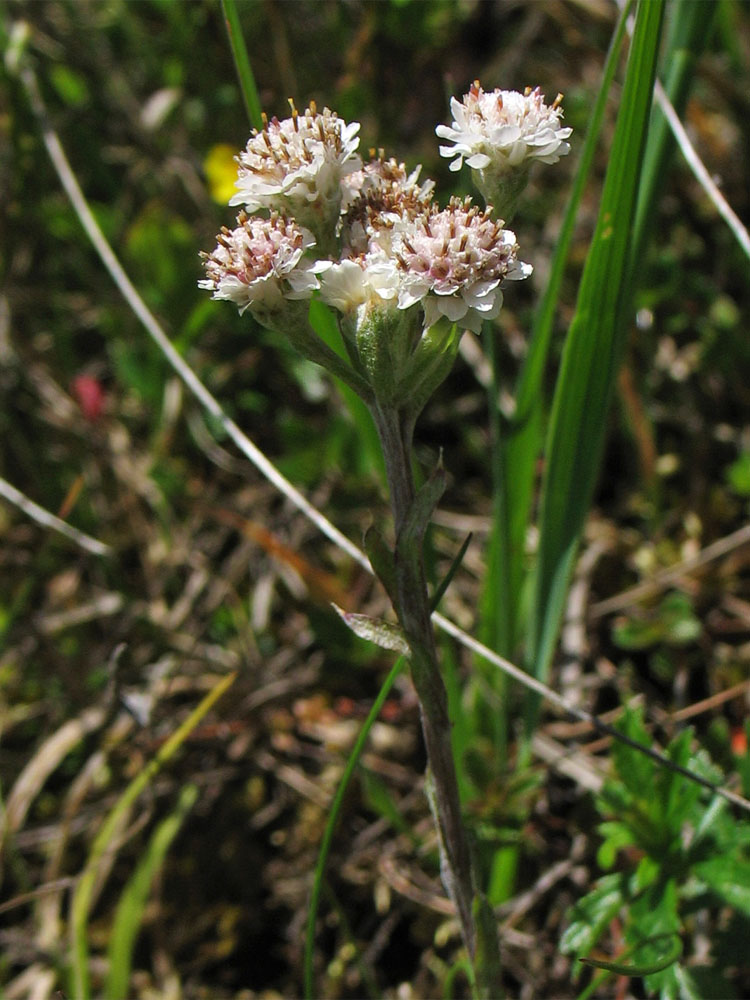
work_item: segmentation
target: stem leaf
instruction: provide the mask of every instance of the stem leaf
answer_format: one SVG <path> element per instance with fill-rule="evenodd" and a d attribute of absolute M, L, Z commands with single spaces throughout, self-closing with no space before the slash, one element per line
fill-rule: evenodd
<path fill-rule="evenodd" d="M 374 643 L 384 649 L 395 652 L 405 656 L 409 656 L 410 650 L 402 629 L 398 626 L 376 618 L 362 614 L 346 612 L 335 604 L 332 605 L 344 622 L 358 637 Z"/>

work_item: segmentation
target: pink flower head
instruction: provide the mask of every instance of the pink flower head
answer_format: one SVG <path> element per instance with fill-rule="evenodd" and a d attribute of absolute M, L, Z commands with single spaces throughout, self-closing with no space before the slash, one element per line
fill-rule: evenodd
<path fill-rule="evenodd" d="M 281 310 L 286 300 L 309 299 L 319 284 L 311 268 L 313 263 L 304 258 L 305 251 L 315 244 L 313 235 L 278 213 L 272 213 L 269 219 L 249 217 L 242 211 L 238 217 L 238 227 L 231 231 L 225 227 L 217 238 L 217 246 L 211 254 L 202 254 L 207 278 L 199 282 L 199 286 L 213 291 L 212 298 L 232 301 L 237 305 L 241 314 L 248 309 L 264 322 L 271 313 Z"/>
<path fill-rule="evenodd" d="M 502 228 L 502 223 L 491 218 L 489 211 L 481 211 L 468 200 L 453 198 L 445 210 L 425 212 L 396 235 L 396 255 L 399 271 L 399 308 L 406 309 L 418 302 L 422 303 L 427 329 L 443 317 L 478 333 L 483 320 L 496 318 L 502 305 L 502 281 L 523 279 L 531 273 L 531 266 L 517 260 L 518 248 L 514 233 Z"/>

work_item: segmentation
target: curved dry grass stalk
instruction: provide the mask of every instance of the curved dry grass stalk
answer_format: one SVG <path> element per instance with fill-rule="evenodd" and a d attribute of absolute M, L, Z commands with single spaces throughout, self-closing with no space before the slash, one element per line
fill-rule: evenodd
<path fill-rule="evenodd" d="M 106 718 L 106 708 L 95 706 L 84 711 L 81 715 L 66 722 L 41 745 L 19 775 L 7 799 L 0 829 L 0 857 L 2 857 L 2 844 L 7 836 L 11 836 L 20 829 L 31 805 L 48 778 L 72 749 L 80 743 L 84 737 L 100 727 Z"/>
<path fill-rule="evenodd" d="M 26 515 L 44 527 L 55 531 L 63 535 L 85 550 L 96 556 L 105 556 L 111 553 L 111 547 L 79 530 L 45 509 L 36 503 L 0 476 L 0 496 L 16 506 Z"/>
<path fill-rule="evenodd" d="M 660 82 L 657 80 L 655 86 L 655 98 L 670 125 L 676 141 L 687 163 L 708 197 L 729 227 L 745 254 L 750 258 L 750 233 L 725 199 L 694 147 Z"/>

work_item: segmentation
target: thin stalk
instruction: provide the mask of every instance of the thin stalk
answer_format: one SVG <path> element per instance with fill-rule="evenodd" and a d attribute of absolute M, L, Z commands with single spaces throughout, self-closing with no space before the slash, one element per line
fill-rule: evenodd
<path fill-rule="evenodd" d="M 458 783 L 452 748 L 447 691 L 439 668 L 424 567 L 422 540 L 426 520 L 414 530 L 414 506 L 417 499 L 411 462 L 411 426 L 406 424 L 401 413 L 375 406 L 373 412 L 384 454 L 396 534 L 396 611 L 410 649 L 411 676 L 419 701 L 422 728 L 428 762 L 428 796 L 438 835 L 442 881 L 456 907 L 463 938 L 475 971 L 477 997 L 498 996 L 500 962 L 496 928 L 481 910 L 483 900 L 477 890 L 468 836 L 462 818 Z"/>

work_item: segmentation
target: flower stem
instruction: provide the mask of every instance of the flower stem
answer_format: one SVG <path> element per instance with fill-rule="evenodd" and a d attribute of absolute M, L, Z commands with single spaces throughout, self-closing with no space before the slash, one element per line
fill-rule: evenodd
<path fill-rule="evenodd" d="M 396 535 L 395 570 L 396 583 L 395 608 L 411 652 L 410 663 L 412 680 L 420 703 L 422 729 L 428 761 L 427 792 L 438 835 L 442 881 L 456 908 L 462 934 L 475 974 L 475 995 L 479 997 L 498 997 L 500 992 L 499 973 L 500 967 L 496 928 L 493 921 L 488 934 L 487 903 L 478 891 L 467 832 L 463 822 L 452 744 L 447 692 L 439 668 L 424 567 L 422 541 L 431 510 L 414 511 L 418 501 L 411 464 L 412 423 L 397 409 L 385 409 L 375 404 L 372 409 L 384 454 Z"/>

